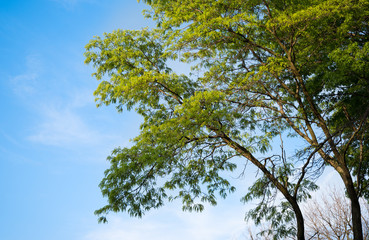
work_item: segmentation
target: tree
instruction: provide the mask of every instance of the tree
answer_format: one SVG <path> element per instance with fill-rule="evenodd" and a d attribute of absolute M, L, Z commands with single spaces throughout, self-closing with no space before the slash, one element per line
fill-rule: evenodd
<path fill-rule="evenodd" d="M 319 196 L 315 196 L 314 198 L 307 201 L 303 208 L 306 230 L 306 237 L 311 240 L 315 239 L 320 240 L 347 240 L 352 239 L 353 234 L 353 230 L 351 218 L 351 212 L 349 200 L 342 190 L 338 190 L 334 187 L 331 187 L 320 192 Z M 269 222 L 265 222 L 259 229 L 260 233 L 256 235 L 250 229 L 249 231 L 250 239 L 257 239 L 264 240 L 273 239 L 273 235 L 267 233 L 273 231 L 273 225 Z M 360 203 L 362 208 L 363 236 L 364 239 L 369 239 L 369 205 L 367 201 L 361 199 Z"/>
<path fill-rule="evenodd" d="M 306 227 L 307 237 L 310 239 L 338 239 L 336 240 L 352 239 L 353 233 L 353 227 L 351 223 L 351 212 L 349 200 L 342 191 L 340 191 L 334 188 L 332 188 L 322 194 L 319 198 L 315 198 L 309 201 L 304 210 L 306 222 Z M 369 239 L 369 206 L 367 202 L 361 199 L 363 228 L 363 239 Z"/>
<path fill-rule="evenodd" d="M 166 199 L 182 198 L 184 210 L 202 211 L 203 206 L 195 200 L 216 204 L 216 192 L 223 198 L 236 189 L 222 175 L 222 171 L 233 171 L 240 162 L 231 159 L 246 159 L 260 169 L 262 175 L 249 190 L 244 199 L 261 198 L 261 203 L 249 214 L 257 223 L 264 219 L 274 219 L 278 237 L 295 233 L 299 239 L 304 239 L 304 223 L 299 202 L 309 197 L 309 191 L 316 189 L 311 177 L 318 174 L 324 165 L 332 166 L 341 176 L 351 202 L 354 239 L 362 239 L 362 233 L 359 197 L 366 194 L 368 178 L 368 164 L 366 160 L 368 145 L 369 84 L 368 1 L 362 0 L 291 1 L 237 0 L 198 1 L 194 0 L 171 1 L 158 0 L 148 2 L 152 9 L 145 14 L 157 21 L 157 28 L 152 30 L 145 29 L 138 31 L 118 31 L 93 39 L 86 47 L 86 63 L 92 62 L 97 69 L 95 76 L 99 81 L 107 74 L 108 79 L 101 82 L 95 93 L 98 105 L 116 104 L 118 110 L 133 109 L 144 117 L 140 132 L 131 148 L 116 148 L 108 159 L 112 163 L 100 185 L 103 193 L 109 200 L 108 205 L 96 211 L 102 221 L 106 220 L 104 214 L 110 211 L 128 211 L 131 215 L 140 216 L 147 210 L 162 206 Z M 279 135 L 283 138 L 294 137 L 302 139 L 307 145 L 292 158 L 286 158 L 283 152 L 277 156 L 271 152 L 271 144 Z M 193 74 L 188 76 L 175 74 L 167 64 L 173 60 L 180 60 L 193 65 Z M 278 207 L 269 208 L 268 199 L 273 198 L 275 189 L 287 200 Z M 295 217 L 296 227 L 287 227 L 291 220 Z"/>

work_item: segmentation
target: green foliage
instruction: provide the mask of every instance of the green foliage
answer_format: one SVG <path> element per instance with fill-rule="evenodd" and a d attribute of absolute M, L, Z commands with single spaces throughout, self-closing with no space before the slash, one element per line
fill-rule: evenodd
<path fill-rule="evenodd" d="M 250 189 L 243 200 L 261 199 L 259 205 L 248 215 L 258 223 L 263 220 L 273 220 L 276 239 L 295 233 L 303 239 L 303 231 L 291 224 L 294 216 L 300 229 L 302 219 L 297 215 L 299 202 L 309 198 L 309 192 L 317 188 L 313 181 L 320 173 L 323 165 L 330 165 L 341 174 L 347 187 L 351 187 L 352 175 L 357 177 L 355 195 L 369 196 L 367 191 L 369 168 L 366 160 L 368 151 L 369 77 L 369 51 L 368 36 L 369 2 L 365 0 L 316 0 L 292 1 L 230 0 L 205 1 L 201 0 L 163 1 L 146 1 L 151 9 L 144 14 L 157 22 L 157 28 L 134 31 L 118 30 L 104 36 L 94 38 L 86 47 L 86 63 L 92 63 L 96 70 L 95 77 L 101 81 L 95 93 L 97 106 L 114 104 L 118 111 L 133 109 L 144 118 L 140 134 L 134 139 L 132 148 L 115 149 L 108 160 L 112 163 L 99 187 L 110 203 L 95 213 L 102 216 L 110 211 L 126 211 L 133 216 L 141 216 L 145 211 L 162 206 L 165 200 L 182 199 L 184 210 L 202 211 L 204 201 L 215 206 L 218 196 L 225 197 L 236 189 L 223 177 L 223 171 L 234 171 L 239 161 L 229 161 L 235 157 L 243 157 L 255 165 L 263 174 Z M 283 152 L 277 159 L 271 152 L 272 141 L 278 136 L 292 136 L 302 138 L 306 144 L 303 149 L 297 149 L 298 155 L 287 159 Z M 167 64 L 172 61 L 181 61 L 192 65 L 192 72 L 189 76 L 176 74 Z M 274 197 L 278 190 L 286 200 L 276 207 L 269 199 Z"/>
<path fill-rule="evenodd" d="M 143 31 L 118 31 L 106 35 L 104 40 L 97 38 L 91 41 L 87 49 L 98 49 L 98 52 L 86 52 L 86 62 L 92 62 L 99 68 L 95 76 L 100 80 L 105 74 L 109 76 L 109 81 L 102 81 L 95 93 L 99 104 L 117 104 L 118 111 L 122 111 L 125 105 L 130 110 L 133 106 L 137 112 L 143 116 L 145 120 L 141 127 L 141 134 L 134 140 L 135 144 L 132 148 L 116 149 L 108 159 L 111 163 L 111 167 L 105 172 L 105 177 L 100 185 L 104 196 L 108 196 L 109 204 L 95 213 L 99 215 L 112 211 L 126 211 L 133 216 L 141 216 L 147 210 L 161 206 L 164 200 L 168 198 L 167 191 L 171 191 L 174 195 L 170 195 L 168 199 L 182 198 L 184 210 L 202 211 L 203 205 L 194 202 L 198 197 L 201 201 L 216 205 L 215 192 L 224 197 L 235 190 L 226 179 L 222 178 L 219 174 L 222 170 L 232 171 L 236 166 L 226 160 L 236 155 L 233 151 L 225 149 L 223 144 L 207 130 L 206 125 L 213 124 L 219 124 L 219 119 L 232 125 L 231 113 L 227 113 L 227 106 L 222 105 L 223 93 L 216 91 L 194 91 L 200 87 L 185 76 L 179 76 L 175 74 L 165 64 L 165 60 L 171 56 L 163 52 L 162 46 L 158 44 L 155 32 Z"/>
<path fill-rule="evenodd" d="M 252 219 L 256 225 L 260 225 L 265 221 L 270 223 L 270 228 L 262 231 L 259 234 L 263 236 L 273 236 L 274 239 L 279 239 L 294 238 L 296 235 L 296 223 L 294 211 L 289 202 L 284 200 L 278 192 L 278 190 L 271 180 L 264 175 L 257 179 L 249 189 L 248 193 L 240 200 L 246 203 L 255 200 L 259 200 L 257 206 L 246 213 L 246 220 Z M 292 180 L 297 176 L 294 176 L 294 167 L 290 164 L 285 164 L 276 169 L 275 170 L 275 176 L 280 179 L 280 182 L 284 184 L 292 196 L 294 195 L 294 191 L 298 189 L 297 202 L 301 202 L 311 198 L 310 192 L 318 189 L 318 186 L 313 182 L 307 179 L 303 179 L 298 188 L 296 188 L 296 183 Z"/>

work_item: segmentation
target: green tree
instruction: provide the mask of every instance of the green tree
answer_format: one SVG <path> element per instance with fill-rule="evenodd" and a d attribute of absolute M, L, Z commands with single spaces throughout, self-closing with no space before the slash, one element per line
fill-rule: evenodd
<path fill-rule="evenodd" d="M 125 211 L 134 216 L 141 216 L 145 211 L 162 206 L 166 199 L 182 198 L 184 210 L 202 211 L 203 206 L 198 200 L 216 205 L 216 194 L 225 197 L 236 189 L 223 177 L 222 172 L 234 170 L 242 157 L 260 169 L 263 175 L 249 190 L 244 199 L 261 198 L 260 205 L 247 215 L 257 222 L 273 219 L 276 238 L 294 234 L 300 239 L 304 239 L 304 221 L 298 202 L 310 197 L 308 192 L 317 188 L 310 179 L 324 164 L 332 167 L 340 174 L 351 202 L 354 239 L 362 239 L 361 215 L 358 198 L 362 195 L 367 196 L 368 168 L 367 164 L 369 97 L 369 55 L 368 30 L 369 2 L 364 0 L 291 1 L 241 0 L 193 0 L 171 1 L 148 1 L 152 9 L 145 14 L 157 21 L 157 28 L 152 30 L 145 29 L 138 31 L 118 31 L 93 39 L 86 47 L 86 63 L 92 62 L 97 70 L 94 75 L 99 80 L 106 76 L 95 92 L 98 105 L 116 104 L 118 111 L 134 108 L 144 119 L 139 136 L 134 139 L 134 145 L 130 148 L 116 148 L 108 159 L 111 165 L 100 185 L 104 196 L 108 196 L 109 204 L 96 211 L 102 221 L 106 220 L 104 214 L 110 211 Z M 271 155 L 271 142 L 279 136 L 301 138 L 307 145 L 292 158 L 286 158 L 284 152 L 278 156 Z M 167 64 L 175 59 L 193 65 L 193 73 L 188 76 L 175 74 Z M 287 201 L 272 207 L 267 205 L 275 190 L 279 191 Z M 293 220 L 295 216 L 296 227 L 288 224 Z"/>

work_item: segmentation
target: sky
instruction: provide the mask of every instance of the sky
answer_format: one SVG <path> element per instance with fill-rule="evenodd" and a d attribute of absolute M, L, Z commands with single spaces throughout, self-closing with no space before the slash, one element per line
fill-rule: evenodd
<path fill-rule="evenodd" d="M 114 148 L 120 146 L 129 146 L 129 140 L 138 134 L 141 118 L 133 112 L 117 113 L 113 107 L 96 108 L 93 95 L 98 83 L 91 75 L 93 71 L 92 67 L 84 64 L 84 46 L 95 36 L 102 36 L 104 32 L 110 32 L 116 29 L 140 29 L 147 26 L 154 26 L 151 21 L 143 17 L 142 11 L 146 6 L 133 0 L 0 0 L 0 98 L 1 102 L 0 135 L 0 238 L 6 240 L 18 240 L 22 239 L 35 240 L 97 240 L 190 239 L 194 240 L 211 239 L 246 239 L 247 231 L 251 224 L 244 221 L 244 215 L 249 206 L 243 205 L 239 200 L 249 185 L 248 178 L 255 179 L 254 173 L 242 179 L 237 179 L 237 174 L 228 175 L 237 182 L 238 192 L 214 207 L 207 207 L 203 213 L 183 213 L 179 202 L 168 203 L 165 207 L 150 212 L 141 219 L 134 219 L 123 213 L 108 215 L 109 224 L 97 224 L 97 217 L 92 213 L 107 202 L 101 195 L 98 185 L 108 164 L 105 159 Z"/>

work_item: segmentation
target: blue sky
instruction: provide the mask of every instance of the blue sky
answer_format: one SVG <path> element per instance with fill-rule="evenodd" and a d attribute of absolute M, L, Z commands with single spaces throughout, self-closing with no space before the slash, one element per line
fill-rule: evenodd
<path fill-rule="evenodd" d="M 141 15 L 145 5 L 134 0 L 113 0 L 109 1 L 93 0 L 15 0 L 9 1 L 1 0 L 0 9 L 0 94 L 1 101 L 0 136 L 0 182 L 1 196 L 0 200 L 1 212 L 0 225 L 1 239 L 8 240 L 27 239 L 31 240 L 70 239 L 86 240 L 151 239 L 227 239 L 237 235 L 246 225 L 243 219 L 245 208 L 239 201 L 239 196 L 201 214 L 181 213 L 179 203 L 172 203 L 164 208 L 151 212 L 142 219 L 133 219 L 124 214 L 111 215 L 109 224 L 99 224 L 92 211 L 104 205 L 105 201 L 101 196 L 98 186 L 104 171 L 108 166 L 105 158 L 114 147 L 128 145 L 129 139 L 137 135 L 140 118 L 133 113 L 126 112 L 122 114 L 116 113 L 113 107 L 96 109 L 92 94 L 98 83 L 91 75 L 94 69 L 84 64 L 84 47 L 92 37 L 118 29 L 139 29 L 153 24 Z"/>
<path fill-rule="evenodd" d="M 175 202 L 149 213 L 142 219 L 131 219 L 125 213 L 108 215 L 109 224 L 99 224 L 92 211 L 104 205 L 105 201 L 101 196 L 98 185 L 108 164 L 105 159 L 112 149 L 118 146 L 127 146 L 130 139 L 138 133 L 140 119 L 136 114 L 129 112 L 118 114 L 113 107 L 96 109 L 92 93 L 99 83 L 90 76 L 94 69 L 84 64 L 84 46 L 95 36 L 118 29 L 139 29 L 153 24 L 141 15 L 145 5 L 134 0 L 10 0 L 0 0 L 0 97 L 1 103 L 0 134 L 0 206 L 1 210 L 0 227 L 1 240 L 27 240 L 93 240 L 194 239 L 244 239 L 249 225 L 242 220 L 247 207 L 238 201 L 248 185 L 246 181 L 239 181 L 239 193 L 233 195 L 225 201 L 220 201 L 218 207 L 211 207 L 201 214 L 181 212 L 179 203 Z"/>

